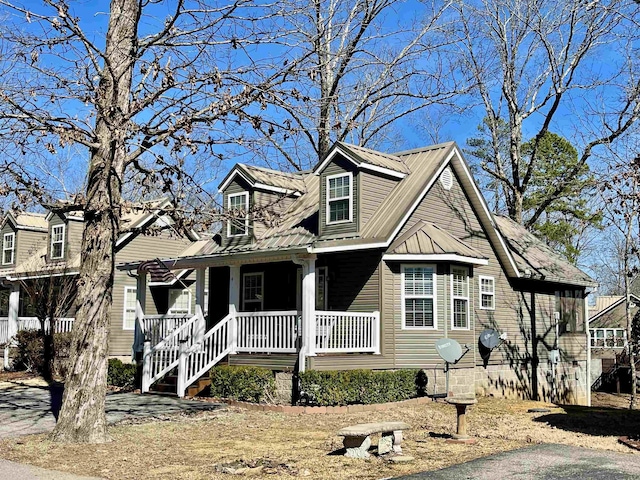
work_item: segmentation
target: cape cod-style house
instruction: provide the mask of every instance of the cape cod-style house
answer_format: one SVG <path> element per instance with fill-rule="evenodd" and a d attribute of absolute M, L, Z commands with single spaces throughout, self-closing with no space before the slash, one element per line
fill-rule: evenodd
<path fill-rule="evenodd" d="M 83 227 L 82 212 L 54 213 L 35 213 L 25 212 L 20 214 L 9 213 L 0 227 L 1 254 L 0 271 L 0 345 L 9 346 L 10 340 L 19 329 L 40 328 L 40 322 L 35 316 L 29 296 L 25 294 L 25 285 L 55 276 L 66 276 L 73 279 L 77 276 L 80 264 L 80 251 Z M 122 221 L 123 232 L 116 244 L 116 261 L 120 262 L 188 254 L 201 248 L 204 243 L 194 232 L 182 236 L 171 229 L 172 220 L 163 212 L 169 202 L 165 199 L 147 202 L 144 208 L 130 210 L 124 214 Z M 178 322 L 191 318 L 195 310 L 194 277 L 188 269 L 166 276 L 156 266 L 155 279 L 147 287 L 149 301 L 145 307 L 150 316 L 163 317 L 165 323 Z M 136 279 L 125 272 L 116 271 L 112 302 L 109 341 L 109 356 L 130 360 L 135 327 Z M 71 331 L 74 319 L 74 311 L 72 306 L 62 317 L 55 320 L 54 327 L 57 332 Z M 143 234 L 151 227 L 153 235 Z M 8 360 L 5 348 L 5 367 Z"/>
<path fill-rule="evenodd" d="M 589 404 L 589 340 L 585 322 L 586 289 L 595 285 L 593 280 L 514 222 L 491 213 L 456 143 L 447 143 L 390 155 L 339 142 L 311 172 L 289 173 L 237 164 L 219 186 L 227 215 L 223 230 L 195 254 L 164 258 L 162 263 L 173 270 L 196 269 L 196 311 L 207 308 L 210 316 L 191 319 L 169 333 L 160 320 L 148 320 L 144 295 L 137 297 L 137 348 L 144 351 L 143 391 L 177 367 L 179 395 L 217 363 L 264 366 L 275 371 L 421 368 L 429 378 L 428 392 L 436 393 L 446 388 L 455 395 L 482 394 L 514 395 L 584 404 Z M 435 343 L 440 338 L 453 338 L 470 349 L 451 369 L 444 388 L 443 362 L 436 352 Z M 130 262 L 118 268 L 137 273 L 140 293 L 148 279 L 148 263 Z M 479 335 L 488 328 L 502 335 L 503 342 L 491 351 L 479 345 Z M 210 294 L 205 301 L 202 284 L 208 277 Z"/>

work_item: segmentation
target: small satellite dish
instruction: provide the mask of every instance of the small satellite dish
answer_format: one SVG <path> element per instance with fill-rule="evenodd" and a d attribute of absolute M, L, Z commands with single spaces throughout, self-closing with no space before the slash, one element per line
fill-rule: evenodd
<path fill-rule="evenodd" d="M 436 350 L 439 355 L 445 362 L 452 363 L 456 363 L 463 355 L 461 346 L 456 340 L 448 338 L 443 338 L 435 341 Z"/>
<path fill-rule="evenodd" d="M 500 337 L 497 331 L 492 329 L 486 329 L 481 332 L 479 340 L 481 344 L 488 349 L 492 349 L 496 347 L 500 342 Z"/>

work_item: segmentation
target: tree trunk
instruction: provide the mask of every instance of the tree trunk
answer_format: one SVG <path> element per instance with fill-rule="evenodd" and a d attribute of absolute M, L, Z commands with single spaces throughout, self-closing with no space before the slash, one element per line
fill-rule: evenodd
<path fill-rule="evenodd" d="M 115 267 L 115 246 L 119 233 L 122 181 L 126 157 L 127 115 L 129 111 L 131 83 L 140 10 L 139 0 L 112 0 L 106 42 L 105 65 L 101 74 L 95 134 L 98 147 L 92 149 L 87 185 L 87 198 L 84 210 L 84 225 L 77 293 L 78 310 L 73 328 L 70 356 L 70 369 L 66 379 L 62 408 L 52 436 L 53 440 L 63 442 L 103 443 L 109 440 L 106 425 L 105 407 L 109 327 Z"/>

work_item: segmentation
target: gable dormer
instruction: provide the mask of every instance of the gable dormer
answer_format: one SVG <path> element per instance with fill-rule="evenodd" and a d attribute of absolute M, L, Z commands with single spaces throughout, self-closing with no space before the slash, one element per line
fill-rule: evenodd
<path fill-rule="evenodd" d="M 304 190 L 305 186 L 302 174 L 294 173 L 280 172 L 264 168 L 237 164 L 220 184 L 219 189 L 221 193 L 224 211 L 224 224 L 222 235 L 223 245 L 238 245 L 249 243 L 263 234 L 272 224 L 277 223 L 279 217 Z"/>
<path fill-rule="evenodd" d="M 44 215 L 39 213 L 24 212 L 19 214 L 9 213 L 0 227 L 0 269 L 12 268 L 19 264 L 34 253 L 35 250 L 43 245 L 46 240 L 47 224 Z"/>
<path fill-rule="evenodd" d="M 83 226 L 83 217 L 81 212 L 72 212 L 61 214 L 50 212 L 46 217 L 48 222 L 47 261 L 56 262 L 70 260 L 80 252 L 81 246 Z"/>
<path fill-rule="evenodd" d="M 314 173 L 320 177 L 319 208 L 319 235 L 328 238 L 350 237 L 358 234 L 391 190 L 408 174 L 409 170 L 399 158 L 353 145 L 337 142 L 328 155 L 314 168 Z"/>

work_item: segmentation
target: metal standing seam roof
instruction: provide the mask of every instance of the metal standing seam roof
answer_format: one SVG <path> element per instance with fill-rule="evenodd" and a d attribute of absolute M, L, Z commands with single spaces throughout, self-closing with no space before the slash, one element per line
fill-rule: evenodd
<path fill-rule="evenodd" d="M 48 223 L 46 219 L 46 214 L 31 212 L 23 212 L 16 215 L 9 215 L 14 221 L 18 230 L 20 227 L 25 228 L 39 230 L 47 232 L 48 227 Z M 7 217 L 6 223 L 9 217 Z"/>
<path fill-rule="evenodd" d="M 317 237 L 317 219 L 313 218 L 319 210 L 319 176 L 311 173 L 297 174 L 304 184 L 301 196 L 295 200 L 283 214 L 278 225 L 269 228 L 251 244 L 221 246 L 210 240 L 205 250 L 192 254 L 190 258 L 200 255 L 231 255 L 235 253 L 284 251 L 304 247 L 322 248 L 327 247 L 347 247 L 361 245 L 384 245 L 401 226 L 413 208 L 419 202 L 427 187 L 455 149 L 455 141 L 390 155 L 339 142 L 336 147 L 351 156 L 358 156 L 355 160 L 387 168 L 405 169 L 411 173 L 400 179 L 356 237 L 322 240 Z M 501 261 L 506 262 L 515 277 L 532 269 L 545 280 L 576 285 L 592 286 L 596 284 L 592 279 L 522 227 L 503 217 L 493 217 L 480 197 L 474 204 L 489 231 L 491 241 L 504 247 L 504 252 L 500 254 Z M 487 259 L 484 255 L 433 224 L 425 222 L 419 222 L 389 247 L 389 253 L 413 253 L 426 254 L 453 253 L 472 258 Z M 454 166 L 466 188 L 477 190 L 477 187 L 462 160 Z M 293 174 L 283 174 L 279 177 L 276 172 L 258 167 L 241 166 L 246 170 L 259 171 L 273 179 Z"/>
<path fill-rule="evenodd" d="M 388 248 L 387 253 L 394 254 L 426 254 L 430 255 L 447 254 L 454 254 L 470 258 L 487 259 L 484 255 L 478 251 L 434 224 L 423 221 L 419 221 L 406 232 L 395 240 Z"/>
<path fill-rule="evenodd" d="M 519 269 L 523 273 L 530 271 L 533 278 L 537 276 L 545 280 L 576 285 L 589 286 L 594 286 L 598 285 L 591 277 L 570 263 L 558 253 L 519 224 L 507 217 L 499 215 L 494 215 L 496 223 L 514 256 Z"/>
<path fill-rule="evenodd" d="M 410 173 L 411 171 L 401 158 L 392 154 L 387 154 L 362 147 L 342 142 L 337 142 L 337 145 L 356 160 L 362 163 L 378 166 L 406 174 Z"/>
<path fill-rule="evenodd" d="M 303 192 L 305 187 L 304 178 L 304 174 L 296 172 L 281 172 L 261 167 L 253 166 L 242 164 L 238 164 L 238 166 L 251 176 L 255 182 L 260 183 L 274 187 Z"/>

